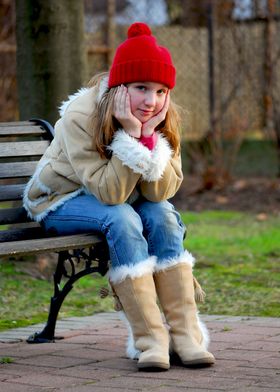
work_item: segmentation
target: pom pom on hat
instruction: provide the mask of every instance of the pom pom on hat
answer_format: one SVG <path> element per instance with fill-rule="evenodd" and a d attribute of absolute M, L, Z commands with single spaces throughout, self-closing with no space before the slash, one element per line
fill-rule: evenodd
<path fill-rule="evenodd" d="M 137 22 L 137 23 L 132 24 L 129 28 L 127 33 L 127 37 L 130 38 L 137 36 L 146 35 L 152 35 L 152 33 L 149 27 L 149 26 L 144 23 Z"/>
<path fill-rule="evenodd" d="M 127 38 L 117 49 L 115 55 L 109 74 L 109 88 L 123 84 L 137 82 L 141 82 L 149 81 L 161 83 L 172 89 L 175 85 L 176 70 L 173 64 L 171 56 L 167 48 L 158 45 L 156 39 L 153 35 L 149 26 L 144 23 L 137 22 L 132 24 L 129 28 L 127 34 Z"/>

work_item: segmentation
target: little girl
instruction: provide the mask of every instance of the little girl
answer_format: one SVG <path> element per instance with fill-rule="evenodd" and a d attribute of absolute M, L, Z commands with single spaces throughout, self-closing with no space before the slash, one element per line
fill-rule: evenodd
<path fill-rule="evenodd" d="M 178 213 L 167 200 L 175 195 L 183 179 L 180 154 L 179 117 L 175 106 L 170 99 L 170 91 L 175 85 L 175 70 L 169 51 L 164 47 L 159 46 L 149 27 L 142 23 L 135 23 L 130 26 L 127 39 L 118 47 L 109 73 L 100 75 L 90 82 L 90 87 L 81 90 L 61 106 L 61 117 L 55 125 L 55 137 L 40 162 L 24 193 L 24 206 L 30 217 L 41 223 L 46 230 L 55 232 L 59 235 L 88 232 L 101 232 L 107 239 L 110 255 L 109 281 L 122 306 L 133 335 L 133 344 L 127 350 L 130 357 L 138 359 L 138 369 L 161 370 L 170 368 L 169 352 L 171 348 L 178 356 L 184 366 L 214 364 L 214 356 L 207 351 L 207 330 L 198 319 L 194 293 L 192 270 L 194 259 L 183 247 L 185 228 Z M 163 323 L 157 299 L 160 303 L 169 328 Z"/>

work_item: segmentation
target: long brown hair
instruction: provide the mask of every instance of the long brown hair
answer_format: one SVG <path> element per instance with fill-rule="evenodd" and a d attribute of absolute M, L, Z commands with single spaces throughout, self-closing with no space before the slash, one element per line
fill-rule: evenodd
<path fill-rule="evenodd" d="M 107 149 L 107 146 L 111 144 L 114 134 L 117 129 L 121 128 L 121 125 L 113 115 L 114 98 L 118 87 L 107 88 L 95 107 L 90 117 L 90 121 L 89 126 L 95 130 L 93 133 L 93 144 L 102 158 L 110 158 L 110 153 Z M 165 136 L 169 142 L 171 147 L 175 153 L 178 153 L 180 148 L 180 132 L 181 118 L 179 112 L 180 108 L 171 100 L 168 109 L 165 120 L 157 126 L 156 130 L 160 131 Z M 88 85 L 90 88 L 97 85 L 99 89 L 103 79 L 108 76 L 108 72 L 104 72 L 96 75 L 90 81 Z"/>

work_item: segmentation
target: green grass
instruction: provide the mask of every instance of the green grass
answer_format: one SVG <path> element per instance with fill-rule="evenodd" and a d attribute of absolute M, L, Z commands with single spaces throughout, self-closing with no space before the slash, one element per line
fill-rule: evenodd
<path fill-rule="evenodd" d="M 45 280 L 33 278 L 27 274 L 18 271 L 17 264 L 22 262 L 18 262 L 0 261 L 0 307 L 1 311 L 0 330 L 5 330 L 11 328 L 27 326 L 33 324 L 46 321 L 48 313 L 50 297 L 53 295 L 53 283 Z M 59 314 L 59 318 L 90 315 L 97 312 L 112 310 L 112 302 L 111 298 L 100 299 L 99 295 L 99 291 L 102 286 L 107 286 L 107 280 L 102 277 L 86 276 L 78 281 L 65 300 Z"/>
<path fill-rule="evenodd" d="M 183 213 L 182 217 L 188 228 L 188 234 L 184 246 L 193 253 L 197 260 L 194 272 L 207 294 L 207 299 L 205 304 L 199 306 L 201 313 L 252 316 L 263 316 L 280 317 L 280 311 L 279 303 L 280 297 L 280 227 L 279 218 L 269 217 L 264 221 L 258 221 L 254 215 L 235 212 L 219 212 L 208 211 L 200 213 Z"/>
<path fill-rule="evenodd" d="M 0 364 L 6 364 L 13 363 L 14 360 L 12 358 L 8 357 L 3 357 L 1 358 L 0 356 Z"/>
<path fill-rule="evenodd" d="M 195 274 L 207 295 L 205 304 L 199 304 L 200 313 L 251 316 L 263 316 L 280 317 L 280 229 L 279 218 L 268 216 L 266 220 L 258 221 L 255 215 L 236 212 L 209 211 L 198 213 L 182 213 L 182 217 L 188 228 L 188 233 L 185 242 L 185 247 L 196 257 Z M 20 261 L 9 261 L 1 260 L 0 265 L 0 307 L 1 311 L 0 330 L 23 326 L 46 321 L 48 312 L 49 300 L 52 294 L 52 282 L 36 279 L 18 270 Z M 111 298 L 99 299 L 99 288 L 107 285 L 106 278 L 86 276 L 75 284 L 75 288 L 71 291 L 62 307 L 59 317 L 83 316 L 113 309 Z"/>

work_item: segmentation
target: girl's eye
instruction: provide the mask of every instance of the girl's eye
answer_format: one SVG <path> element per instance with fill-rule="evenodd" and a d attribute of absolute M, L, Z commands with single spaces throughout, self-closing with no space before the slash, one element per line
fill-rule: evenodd
<path fill-rule="evenodd" d="M 165 89 L 161 89 L 157 91 L 158 95 L 161 95 L 166 94 L 166 90 Z"/>
<path fill-rule="evenodd" d="M 137 89 L 141 91 L 145 91 L 146 90 L 146 86 L 142 85 L 140 85 L 136 86 Z"/>

